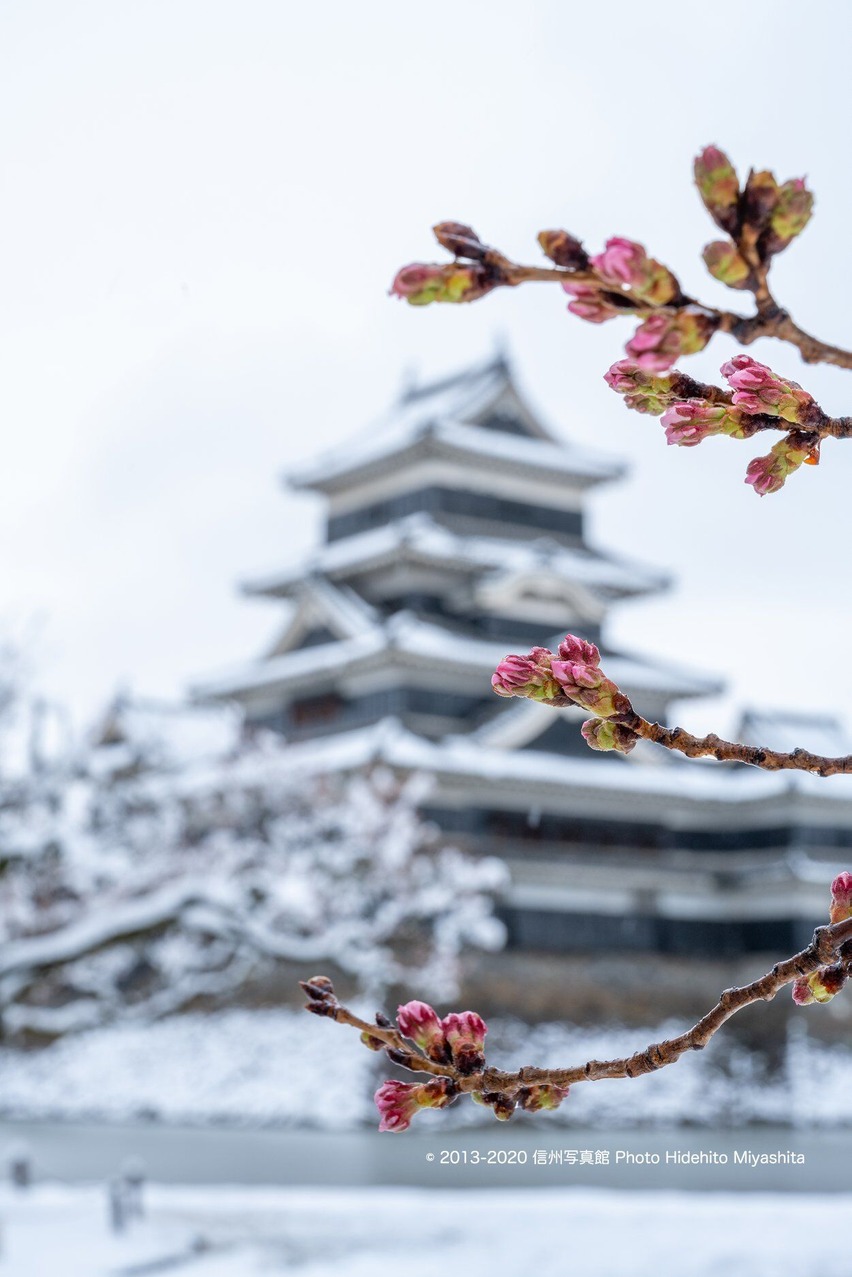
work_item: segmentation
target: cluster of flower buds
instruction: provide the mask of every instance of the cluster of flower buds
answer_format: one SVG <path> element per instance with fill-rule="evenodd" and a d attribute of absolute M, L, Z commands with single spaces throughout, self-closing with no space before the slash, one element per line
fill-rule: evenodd
<path fill-rule="evenodd" d="M 792 989 L 793 1002 L 800 1006 L 828 1002 L 843 988 L 849 976 L 848 962 L 841 962 L 820 968 L 807 976 L 800 977 L 794 983 Z M 830 923 L 835 924 L 852 918 L 852 872 L 844 871 L 835 878 L 831 885 Z"/>
<path fill-rule="evenodd" d="M 769 454 L 754 459 L 748 466 L 745 480 L 760 496 L 779 491 L 788 476 L 804 464 L 819 464 L 819 429 L 828 419 L 810 394 L 794 381 L 783 378 L 746 354 L 737 354 L 720 369 L 732 389 L 728 391 L 704 385 L 675 370 L 662 376 L 647 371 L 635 360 L 620 360 L 604 375 L 608 385 L 623 396 L 627 406 L 639 412 L 661 416 L 668 444 L 691 447 L 716 434 L 744 440 L 765 427 L 786 423 L 798 426 L 773 447 Z"/>
<path fill-rule="evenodd" d="M 774 416 L 804 428 L 818 426 L 822 420 L 822 413 L 811 395 L 796 382 L 781 377 L 767 366 L 744 354 L 738 354 L 721 366 L 721 372 L 733 391 L 732 403 L 748 414 Z"/>
<path fill-rule="evenodd" d="M 450 1063 L 464 1076 L 482 1069 L 485 1063 L 484 1044 L 487 1026 L 478 1014 L 471 1011 L 452 1013 L 441 1019 L 430 1005 L 416 1000 L 399 1007 L 397 1015 L 397 1025 L 403 1036 L 412 1040 L 429 1059 L 436 1063 Z"/>
<path fill-rule="evenodd" d="M 741 288 L 754 286 L 754 268 L 784 249 L 803 231 L 810 219 L 813 207 L 813 196 L 801 178 L 779 183 L 770 171 L 750 172 L 743 188 L 727 155 L 715 146 L 708 146 L 700 153 L 694 164 L 695 181 L 704 204 L 716 223 L 731 237 L 731 241 L 715 241 L 704 249 L 704 259 L 712 275 L 730 287 Z"/>
<path fill-rule="evenodd" d="M 555 654 L 548 649 L 536 647 L 526 656 L 511 654 L 500 662 L 491 680 L 493 690 L 499 695 L 554 702 L 569 701 L 593 713 L 596 717 L 584 725 L 583 736 L 592 748 L 628 753 L 636 742 L 635 734 L 623 725 L 608 722 L 618 716 L 632 714 L 632 707 L 615 683 L 604 675 L 600 667 L 600 651 L 593 644 L 568 633 L 559 645 Z"/>
<path fill-rule="evenodd" d="M 673 273 L 655 259 L 648 255 L 642 244 L 623 237 L 608 238 L 604 251 L 589 258 L 589 266 L 605 286 L 616 291 L 625 291 L 654 307 L 668 305 L 680 295 L 680 286 Z"/>
<path fill-rule="evenodd" d="M 699 352 L 706 346 L 718 326 L 719 319 L 693 304 L 674 310 L 652 314 L 639 326 L 625 348 L 627 353 L 640 368 L 650 371 L 662 372 L 671 368 L 679 357 Z"/>
<path fill-rule="evenodd" d="M 803 464 L 819 464 L 819 439 L 796 432 L 792 432 L 772 447 L 768 454 L 752 459 L 747 468 L 745 482 L 753 487 L 759 496 L 764 496 L 779 491 L 784 485 L 787 478 Z"/>

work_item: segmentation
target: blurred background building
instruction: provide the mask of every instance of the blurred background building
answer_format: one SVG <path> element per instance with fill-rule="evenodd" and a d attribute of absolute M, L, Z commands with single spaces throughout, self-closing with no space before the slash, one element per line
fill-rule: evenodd
<path fill-rule="evenodd" d="M 668 723 L 674 703 L 720 691 L 716 680 L 700 671 L 609 647 L 606 622 L 613 608 L 669 585 L 655 568 L 598 551 L 585 538 L 586 502 L 600 484 L 619 482 L 625 467 L 550 428 L 521 392 L 504 355 L 426 385 L 408 385 L 384 419 L 289 478 L 295 489 L 319 493 L 327 507 L 325 543 L 305 561 L 246 583 L 245 592 L 284 605 L 286 617 L 277 641 L 266 655 L 196 689 L 198 700 L 239 704 L 249 723 L 283 735 L 294 765 L 345 774 L 382 762 L 401 775 L 420 770 L 436 778 L 424 812 L 467 852 L 501 856 L 511 873 L 497 910 L 507 927 L 507 948 L 475 976 L 480 997 L 529 1011 L 531 962 L 542 1006 L 577 1014 L 579 1002 L 600 997 L 599 980 L 564 981 L 580 955 L 676 955 L 708 965 L 758 952 L 789 952 L 805 945 L 825 910 L 825 884 L 852 840 L 852 787 L 794 773 L 774 775 L 739 766 L 691 761 L 643 742 L 628 756 L 590 752 L 578 730 L 586 713 L 494 697 L 489 678 L 505 653 L 555 643 L 568 630 L 601 645 L 604 667 L 645 717 Z M 749 711 L 742 717 L 740 739 L 783 748 L 805 743 L 828 754 L 847 752 L 841 729 L 834 720 Z M 632 989 L 618 1015 L 650 1014 Z M 554 988 L 578 987 L 568 1006 L 554 1008 Z"/>

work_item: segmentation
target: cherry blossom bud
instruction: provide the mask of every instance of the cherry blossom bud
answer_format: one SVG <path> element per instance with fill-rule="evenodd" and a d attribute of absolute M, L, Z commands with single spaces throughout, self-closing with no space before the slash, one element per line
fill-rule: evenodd
<path fill-rule="evenodd" d="M 754 459 L 747 468 L 745 482 L 753 486 L 758 495 L 762 496 L 776 492 L 783 486 L 788 476 L 794 472 L 805 462 L 815 465 L 819 455 L 819 444 L 804 443 L 801 436 L 793 432 L 774 446 L 769 454 Z"/>
<path fill-rule="evenodd" d="M 613 305 L 600 290 L 590 285 L 569 282 L 569 280 L 562 283 L 563 290 L 576 299 L 568 304 L 568 311 L 591 323 L 602 323 L 616 317 L 621 313 L 618 308 Z"/>
<path fill-rule="evenodd" d="M 408 1129 L 414 1115 L 420 1108 L 446 1108 L 456 1097 L 459 1091 L 451 1078 L 435 1078 L 426 1083 L 416 1084 L 388 1080 L 375 1093 L 374 1099 L 381 1116 L 379 1131 L 397 1133 Z"/>
<path fill-rule="evenodd" d="M 448 221 L 434 225 L 432 229 L 438 242 L 455 256 L 475 260 L 482 260 L 488 248 L 482 243 L 474 230 L 470 227 L 460 223 Z"/>
<path fill-rule="evenodd" d="M 829 917 L 832 924 L 852 918 L 852 873 L 844 871 L 835 878 L 831 885 L 831 904 Z"/>
<path fill-rule="evenodd" d="M 560 660 L 566 662 L 575 662 L 588 666 L 600 666 L 600 651 L 596 645 L 569 633 L 560 642 L 557 649 L 557 654 Z"/>
<path fill-rule="evenodd" d="M 500 696 L 520 696 L 535 700 L 549 700 L 560 695 L 560 688 L 553 675 L 551 666 L 553 654 L 546 648 L 535 647 L 527 656 L 509 655 L 499 664 L 491 681 L 493 690 Z"/>
<path fill-rule="evenodd" d="M 431 1059 L 439 1063 L 447 1060 L 447 1046 L 442 1022 L 432 1007 L 423 1002 L 415 1000 L 397 1008 L 397 1024 L 400 1031 L 405 1037 L 409 1038 Z"/>
<path fill-rule="evenodd" d="M 675 363 L 680 355 L 695 353 L 704 348 L 718 325 L 718 321 L 704 312 L 691 308 L 684 308 L 672 314 L 655 314 L 646 319 L 639 327 L 626 347 L 627 354 L 632 357 L 641 368 L 653 371 L 666 371 Z"/>
<path fill-rule="evenodd" d="M 703 251 L 703 259 L 708 270 L 712 276 L 727 286 L 736 289 L 748 288 L 751 272 L 749 266 L 739 253 L 734 245 L 728 241 L 714 241 L 706 246 Z"/>
<path fill-rule="evenodd" d="M 826 1003 L 839 993 L 848 979 L 844 964 L 839 963 L 834 965 L 823 967 L 807 976 L 798 978 L 794 983 L 792 989 L 793 1001 L 801 1007 L 815 1002 Z"/>
<path fill-rule="evenodd" d="M 694 163 L 695 181 L 704 205 L 718 225 L 729 233 L 733 233 L 737 228 L 739 192 L 739 185 L 736 173 L 727 155 L 715 146 L 708 146 L 699 154 Z"/>
<path fill-rule="evenodd" d="M 539 233 L 538 241 L 545 255 L 557 265 L 564 268 L 579 270 L 587 269 L 589 262 L 589 258 L 583 247 L 582 242 L 564 230 L 546 230 Z"/>
<path fill-rule="evenodd" d="M 475 1072 L 483 1068 L 485 1063 L 484 1040 L 488 1027 L 477 1013 L 470 1011 L 448 1014 L 442 1021 L 443 1029 L 450 1050 L 452 1061 L 463 1075 Z"/>
<path fill-rule="evenodd" d="M 674 299 L 680 291 L 677 280 L 667 268 L 654 259 L 649 257 L 641 244 L 622 237 L 613 237 L 608 240 L 604 251 L 590 259 L 590 265 L 604 282 L 615 288 L 625 288 L 653 305 L 664 305 Z"/>
<path fill-rule="evenodd" d="M 615 363 L 604 376 L 605 381 L 615 392 L 624 396 L 626 406 L 641 413 L 657 416 L 661 415 L 674 398 L 673 379 L 671 375 L 657 376 L 640 368 L 633 360 L 624 359 Z"/>
<path fill-rule="evenodd" d="M 734 391 L 733 403 L 745 413 L 776 416 L 792 423 L 804 426 L 816 424 L 820 414 L 813 397 L 794 381 L 783 379 L 767 366 L 744 354 L 738 354 L 722 366 L 721 371 Z"/>
<path fill-rule="evenodd" d="M 594 718 L 582 723 L 581 734 L 590 748 L 600 751 L 614 751 L 626 754 L 632 751 L 639 737 L 623 724 L 598 718 Z"/>
<path fill-rule="evenodd" d="M 770 217 L 766 248 L 768 254 L 774 254 L 786 248 L 792 240 L 802 232 L 808 223 L 812 214 L 814 198 L 802 179 L 795 179 L 785 183 L 778 188 L 777 199 Z"/>
<path fill-rule="evenodd" d="M 756 232 L 762 232 L 768 227 L 772 213 L 777 204 L 779 187 L 774 176 L 770 171 L 752 172 L 748 176 L 743 198 L 744 222 Z"/>
<path fill-rule="evenodd" d="M 695 446 L 709 436 L 723 434 L 738 438 L 746 437 L 743 431 L 743 414 L 727 405 L 712 405 L 701 399 L 693 399 L 673 403 L 661 417 L 668 445 Z"/>
<path fill-rule="evenodd" d="M 545 1110 L 553 1110 L 559 1107 L 569 1093 L 569 1087 L 560 1087 L 547 1083 L 522 1088 L 517 1094 L 517 1103 L 524 1110 L 534 1112 Z"/>
<path fill-rule="evenodd" d="M 491 1107 L 498 1120 L 505 1121 L 511 1119 L 516 1106 L 514 1099 L 499 1092 L 481 1092 L 481 1102 Z"/>
<path fill-rule="evenodd" d="M 420 264 L 415 263 L 404 267 L 396 274 L 390 289 L 390 294 L 405 299 L 412 305 L 424 305 L 434 302 L 455 303 L 475 300 L 490 291 L 495 285 L 481 266 L 452 263 L 444 266 Z"/>

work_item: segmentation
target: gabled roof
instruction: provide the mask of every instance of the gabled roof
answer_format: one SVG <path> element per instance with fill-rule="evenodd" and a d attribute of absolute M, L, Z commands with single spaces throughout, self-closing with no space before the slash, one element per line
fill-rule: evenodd
<path fill-rule="evenodd" d="M 471 689 L 487 691 L 493 671 L 506 654 L 507 645 L 456 633 L 404 610 L 352 638 L 288 652 L 234 670 L 195 688 L 194 695 L 204 701 L 238 698 L 263 690 L 291 692 L 316 686 L 329 687 L 329 674 L 348 679 L 361 670 L 397 665 L 405 668 L 422 667 L 472 678 Z M 673 700 L 719 692 L 717 681 L 639 658 L 615 655 L 604 657 L 605 672 L 629 695 L 652 692 Z"/>
<path fill-rule="evenodd" d="M 347 585 L 334 585 L 327 578 L 312 572 L 298 581 L 292 592 L 295 607 L 269 656 L 275 657 L 295 647 L 304 634 L 320 626 L 328 630 L 339 639 L 352 638 L 372 629 L 380 618 L 376 609 Z"/>
<path fill-rule="evenodd" d="M 320 573 L 338 582 L 399 562 L 428 565 L 462 574 L 509 573 L 527 576 L 544 572 L 584 587 L 606 599 L 642 595 L 668 588 L 668 577 L 645 566 L 584 547 L 568 547 L 547 536 L 526 540 L 458 534 L 440 525 L 431 516 L 421 513 L 323 545 L 301 564 L 245 582 L 242 587 L 246 594 L 288 598 L 307 573 Z"/>
<path fill-rule="evenodd" d="M 346 446 L 338 447 L 286 477 L 293 488 L 333 492 L 359 480 L 425 458 L 484 462 L 496 470 L 563 476 L 582 486 L 622 477 L 626 467 L 594 451 L 563 441 L 541 422 L 519 394 L 504 358 L 424 386 L 408 388 L 389 412 Z M 508 418 L 520 433 L 509 432 L 488 422 Z"/>

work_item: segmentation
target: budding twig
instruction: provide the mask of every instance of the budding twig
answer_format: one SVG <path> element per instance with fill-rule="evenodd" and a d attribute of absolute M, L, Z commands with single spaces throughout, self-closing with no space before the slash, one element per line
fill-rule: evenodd
<path fill-rule="evenodd" d="M 488 1066 L 466 1074 L 451 1063 L 435 1063 L 394 1028 L 381 1029 L 364 1020 L 336 1000 L 326 977 L 316 977 L 302 985 L 311 998 L 305 1008 L 382 1040 L 394 1053 L 396 1063 L 404 1053 L 408 1071 L 447 1078 L 452 1082 L 455 1093 L 502 1096 L 514 1101 L 519 1093 L 534 1087 L 547 1087 L 562 1091 L 580 1082 L 624 1078 L 635 1078 L 675 1063 L 685 1052 L 703 1050 L 718 1030 L 737 1012 L 757 1001 L 771 1001 L 782 988 L 833 964 L 840 964 L 845 979 L 852 971 L 852 918 L 816 929 L 811 943 L 799 953 L 774 965 L 770 971 L 747 985 L 725 989 L 716 1004 L 686 1032 L 625 1056 L 602 1061 L 593 1059 L 579 1065 L 547 1068 L 526 1066 L 511 1072 Z M 329 991 L 320 1005 L 310 993 L 317 980 L 322 980 Z"/>

